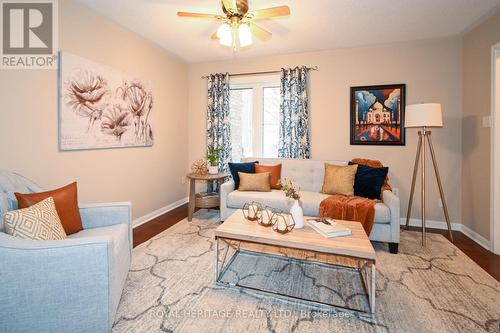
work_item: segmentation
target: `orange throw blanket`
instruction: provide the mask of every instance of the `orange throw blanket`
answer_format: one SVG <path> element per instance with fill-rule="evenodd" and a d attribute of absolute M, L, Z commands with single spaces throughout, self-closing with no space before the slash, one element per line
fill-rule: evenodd
<path fill-rule="evenodd" d="M 378 200 L 373 200 L 361 197 L 348 197 L 343 195 L 335 194 L 325 199 L 320 203 L 319 212 L 319 217 L 327 217 L 335 219 L 340 219 L 352 221 L 357 221 L 361 223 L 367 235 L 369 235 L 373 226 L 374 222 L 375 209 L 374 207 Z"/>

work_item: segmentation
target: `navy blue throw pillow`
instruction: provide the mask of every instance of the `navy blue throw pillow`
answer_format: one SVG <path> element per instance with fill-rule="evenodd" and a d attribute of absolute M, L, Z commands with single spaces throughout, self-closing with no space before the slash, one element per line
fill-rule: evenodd
<path fill-rule="evenodd" d="M 255 164 L 259 162 L 257 161 L 254 162 L 236 163 L 229 162 L 228 165 L 233 179 L 235 183 L 235 189 L 239 188 L 240 181 L 239 177 L 238 172 L 247 173 L 255 173 Z"/>
<path fill-rule="evenodd" d="M 358 164 L 357 173 L 356 171 L 354 186 L 354 195 L 371 199 L 381 199 L 381 189 L 387 176 L 389 169 L 388 167 L 383 167 L 375 168 L 363 165 Z M 349 165 L 352 165 L 356 163 L 349 162 Z"/>

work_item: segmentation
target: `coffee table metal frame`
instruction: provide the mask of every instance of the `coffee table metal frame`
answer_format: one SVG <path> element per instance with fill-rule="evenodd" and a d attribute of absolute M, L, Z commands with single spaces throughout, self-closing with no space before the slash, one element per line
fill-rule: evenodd
<path fill-rule="evenodd" d="M 282 248 L 297 249 L 292 247 L 279 246 L 263 243 L 265 242 L 253 242 L 246 240 L 241 240 L 218 236 L 215 236 L 216 247 L 215 256 L 215 262 L 216 266 L 215 273 L 215 281 L 217 285 L 231 288 L 233 287 L 251 290 L 285 299 L 298 301 L 315 306 L 325 306 L 373 315 L 375 311 L 375 295 L 376 291 L 375 282 L 376 269 L 375 260 L 342 255 L 310 250 L 298 249 L 303 252 L 316 253 L 338 257 L 343 257 L 353 259 L 357 262 L 357 267 L 343 265 L 337 264 L 325 263 L 315 260 L 308 260 L 290 257 L 286 257 L 264 252 L 259 252 L 245 249 L 241 249 L 241 243 L 250 243 L 274 247 L 278 249 Z M 288 260 L 304 263 L 311 263 L 328 267 L 355 270 L 360 274 L 364 290 L 368 298 L 369 308 L 369 312 L 344 306 L 308 299 L 273 291 L 265 290 L 259 288 L 226 282 L 221 280 L 239 253 L 248 253 L 253 255 L 284 258 Z M 225 249 L 222 261 L 220 261 L 220 247 L 219 242 L 223 242 L 227 245 Z M 234 251 L 230 258 L 226 258 L 231 247 Z"/>

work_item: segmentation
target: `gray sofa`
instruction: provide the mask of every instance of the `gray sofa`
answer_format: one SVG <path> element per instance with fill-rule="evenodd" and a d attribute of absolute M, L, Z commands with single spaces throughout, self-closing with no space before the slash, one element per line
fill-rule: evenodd
<path fill-rule="evenodd" d="M 126 202 L 122 203 L 79 205 L 84 230 L 70 235 L 65 240 L 47 241 L 36 241 L 17 238 L 4 233 L 3 224 L 3 213 L 18 208 L 14 192 L 26 193 L 43 191 L 36 184 L 17 174 L 0 170 L 0 315 L 0 332 L 110 332 L 130 265 L 132 244 L 131 215 L 131 204 Z"/>
<path fill-rule="evenodd" d="M 348 162 L 340 161 L 329 161 L 294 159 L 245 158 L 241 162 L 257 161 L 261 164 L 282 164 L 281 177 L 290 179 L 300 187 L 301 202 L 305 216 L 318 216 L 320 202 L 329 196 L 320 192 L 323 184 L 325 162 L 340 165 L 347 165 Z M 371 241 L 388 242 L 391 253 L 397 253 L 400 236 L 400 200 L 392 191 L 384 191 L 382 195 L 382 201 L 375 205 L 375 223 L 369 236 Z M 222 221 L 247 202 L 256 201 L 280 210 L 288 211 L 293 201 L 286 198 L 283 192 L 279 190 L 273 190 L 269 192 L 235 191 L 233 179 L 221 185 L 221 200 L 220 205 Z"/>

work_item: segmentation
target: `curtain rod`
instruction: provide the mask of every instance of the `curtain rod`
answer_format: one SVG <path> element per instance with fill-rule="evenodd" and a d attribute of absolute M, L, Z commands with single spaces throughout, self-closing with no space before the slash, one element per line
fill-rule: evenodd
<path fill-rule="evenodd" d="M 268 74 L 272 74 L 281 73 L 281 70 L 275 70 L 273 71 L 266 71 L 254 72 L 234 73 L 230 73 L 229 75 L 230 77 L 237 76 L 259 75 Z M 319 70 L 318 66 L 313 66 L 315 67 L 308 67 L 306 68 L 312 71 L 316 71 Z M 209 76 L 201 76 L 201 79 L 205 79 L 210 77 Z"/>

